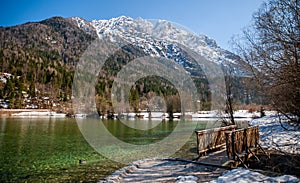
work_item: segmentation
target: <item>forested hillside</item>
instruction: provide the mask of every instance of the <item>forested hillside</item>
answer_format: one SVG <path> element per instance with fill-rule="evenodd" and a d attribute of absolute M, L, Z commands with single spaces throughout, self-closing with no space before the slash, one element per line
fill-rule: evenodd
<path fill-rule="evenodd" d="M 34 23 L 28 23 L 11 27 L 0 27 L 0 52 L 1 76 L 6 79 L 1 84 L 0 98 L 8 100 L 11 108 L 22 108 L 30 106 L 39 108 L 44 107 L 48 107 L 41 100 L 46 97 L 52 103 L 56 103 L 59 101 L 67 101 L 71 96 L 71 92 L 72 80 L 75 66 L 81 55 L 87 47 L 97 36 L 95 32 L 87 32 L 77 27 L 77 24 L 70 19 L 66 19 L 59 17 L 54 17 L 43 21 Z M 3 73 L 9 73 L 13 75 L 7 76 Z"/>

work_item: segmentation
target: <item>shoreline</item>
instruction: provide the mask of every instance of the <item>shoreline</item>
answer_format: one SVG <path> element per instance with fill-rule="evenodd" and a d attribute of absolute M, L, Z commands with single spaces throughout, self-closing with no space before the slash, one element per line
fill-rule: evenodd
<path fill-rule="evenodd" d="M 157 182 L 208 182 L 217 179 L 220 175 L 226 171 L 226 170 L 190 163 L 178 161 L 171 161 L 170 158 L 163 159 L 161 158 L 152 158 L 150 159 L 138 160 L 133 162 L 129 165 L 117 170 L 113 173 L 105 178 L 104 180 L 100 180 L 99 183 L 107 183 L 111 182 L 115 183 L 124 182 L 149 182 L 149 180 L 154 180 Z"/>
<path fill-rule="evenodd" d="M 27 117 L 66 117 L 67 114 L 63 113 L 57 113 L 48 109 L 0 109 L 0 118 L 10 118 Z"/>
<path fill-rule="evenodd" d="M 49 109 L 0 109 L 0 118 L 5 118 L 28 117 L 64 117 L 85 118 L 89 118 L 88 114 L 76 114 L 72 115 L 65 113 L 58 113 Z M 167 113 L 161 112 L 152 112 L 152 115 L 150 116 L 145 112 L 141 112 L 139 113 L 123 113 L 119 116 L 115 113 L 112 119 L 118 119 L 139 120 L 168 120 L 169 118 Z M 189 112 L 185 117 L 186 119 L 195 120 L 222 120 L 229 119 L 229 116 L 225 113 L 221 113 L 218 111 L 199 111 L 197 112 Z M 251 120 L 260 117 L 257 111 L 251 113 L 246 110 L 238 110 L 234 112 L 234 116 L 235 120 Z M 181 119 L 183 116 L 179 113 L 174 113 L 175 117 L 173 118 L 174 120 Z M 110 119 L 108 116 L 98 116 L 99 118 Z M 274 111 L 265 111 L 269 114 L 275 114 Z M 97 116 L 90 116 L 94 118 Z"/>
<path fill-rule="evenodd" d="M 176 158 L 168 158 L 164 159 L 158 158 L 153 158 L 151 159 L 147 159 L 139 160 L 135 161 L 127 166 L 119 169 L 109 175 L 104 179 L 97 181 L 100 183 L 114 183 L 147 182 L 155 180 L 155 182 L 181 182 L 192 183 L 201 182 L 214 183 L 235 182 L 239 182 L 243 181 L 248 182 L 254 181 L 255 182 L 260 182 L 264 181 L 271 182 L 299 182 L 299 178 L 294 175 L 285 175 L 280 173 L 267 171 L 261 169 L 257 169 L 235 168 L 231 170 L 227 169 L 217 168 L 209 166 L 196 164 L 187 162 L 177 161 Z"/>

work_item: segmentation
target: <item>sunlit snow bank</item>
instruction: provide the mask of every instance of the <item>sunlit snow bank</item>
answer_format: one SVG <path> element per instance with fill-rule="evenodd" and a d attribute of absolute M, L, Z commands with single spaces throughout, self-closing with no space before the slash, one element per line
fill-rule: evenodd
<path fill-rule="evenodd" d="M 297 154 L 300 154 L 300 127 L 295 125 L 289 124 L 287 118 L 280 116 L 282 124 L 287 130 L 284 129 L 280 124 L 278 115 L 274 115 L 270 116 L 265 116 L 265 117 L 252 120 L 249 124 L 252 126 L 259 125 L 260 143 L 264 148 L 278 150 L 282 152 Z M 300 180 L 295 177 L 289 175 L 285 175 L 278 177 L 269 177 L 256 172 L 251 171 L 247 169 L 239 168 L 241 169 L 235 169 L 226 173 L 210 183 L 226 183 L 231 182 L 229 183 L 252 182 L 269 182 L 273 183 L 280 182 L 290 182 L 288 183 L 300 182 Z"/>
<path fill-rule="evenodd" d="M 26 111 L 28 112 L 23 112 L 15 113 L 11 114 L 11 116 L 16 117 L 25 117 L 30 118 L 39 117 L 37 118 L 42 117 L 49 117 L 62 118 L 66 117 L 66 114 L 62 113 L 58 113 L 50 111 L 43 111 L 45 112 L 37 111 Z"/>
<path fill-rule="evenodd" d="M 214 180 L 209 183 L 226 183 L 230 182 L 231 183 L 235 183 L 260 182 L 271 182 L 269 183 L 284 182 L 295 183 L 300 181 L 300 180 L 295 177 L 289 175 L 285 175 L 278 177 L 269 177 L 264 175 L 257 172 L 254 172 L 247 169 L 241 168 L 237 169 L 235 169 L 226 173 L 215 180 Z"/>
<path fill-rule="evenodd" d="M 289 124 L 286 122 L 288 121 L 285 117 L 281 116 L 282 125 L 289 130 L 285 130 L 280 124 L 278 116 L 274 116 L 265 116 L 265 117 L 252 120 L 249 124 L 252 126 L 259 125 L 260 143 L 264 148 L 277 150 L 283 152 L 296 154 L 300 154 L 300 128 L 298 124 L 298 126 Z"/>

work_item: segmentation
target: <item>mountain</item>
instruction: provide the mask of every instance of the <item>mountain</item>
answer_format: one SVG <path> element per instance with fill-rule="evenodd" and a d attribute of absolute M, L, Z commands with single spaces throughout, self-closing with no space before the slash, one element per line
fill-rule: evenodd
<path fill-rule="evenodd" d="M 61 106 L 60 109 L 69 108 L 72 90 L 73 75 L 80 58 L 86 50 L 96 39 L 109 40 L 117 43 L 118 39 L 122 39 L 130 43 L 130 46 L 119 51 L 109 59 L 100 74 L 96 88 L 99 104 L 104 110 L 108 109 L 107 105 L 111 105 L 110 100 L 110 90 L 115 76 L 122 68 L 138 55 L 162 57 L 174 60 L 185 69 L 188 74 L 190 74 L 196 84 L 199 91 L 202 95 L 203 100 L 208 100 L 209 94 L 207 82 L 200 66 L 195 59 L 186 50 L 190 49 L 213 63 L 218 64 L 224 68 L 230 68 L 233 75 L 237 77 L 243 77 L 248 74 L 240 58 L 232 53 L 219 47 L 214 40 L 204 35 L 196 35 L 178 25 L 162 20 L 146 20 L 141 18 L 133 19 L 129 17 L 122 16 L 108 20 L 95 20 L 90 22 L 78 17 L 66 18 L 58 17 L 54 17 L 38 22 L 30 22 L 20 25 L 8 27 L 0 27 L 0 54 L 1 72 L 0 89 L 1 87 L 0 97 L 10 103 L 10 107 L 15 108 L 21 108 L 33 106 L 37 106 L 40 108 L 48 108 L 50 102 L 50 106 Z M 162 95 L 176 95 L 176 90 L 169 82 L 160 78 L 150 77 L 137 82 L 133 90 L 136 90 L 138 97 L 133 97 L 133 100 L 141 100 L 145 98 L 147 93 L 152 92 Z M 155 86 L 157 82 L 160 83 L 160 87 Z M 6 73 L 12 74 L 8 78 Z"/>
<path fill-rule="evenodd" d="M 188 60 L 185 58 L 189 57 L 182 52 L 181 46 L 184 46 L 196 52 L 210 61 L 221 65 L 225 67 L 230 67 L 235 75 L 246 76 L 247 72 L 243 66 L 245 63 L 236 55 L 218 46 L 215 40 L 212 39 L 205 35 L 196 35 L 180 25 L 163 20 L 146 20 L 141 18 L 135 19 L 123 16 L 122 16 L 108 20 L 95 20 L 91 22 L 88 22 L 78 17 L 73 18 L 77 23 L 79 27 L 86 30 L 90 30 L 91 25 L 95 29 L 100 39 L 108 39 L 111 41 L 116 41 L 116 37 L 119 37 L 125 40 L 144 51 L 146 55 L 164 57 L 175 60 L 187 69 L 192 69 L 187 66 L 185 67 L 185 64 L 190 65 Z"/>
<path fill-rule="evenodd" d="M 9 82 L 0 82 L 1 91 L 0 92 L 0 99 L 8 100 L 11 108 L 22 108 L 30 106 L 37 106 L 32 103 L 39 103 L 38 108 L 44 108 L 48 107 L 45 101 L 40 104 L 43 97 L 49 97 L 56 101 L 66 100 L 71 97 L 71 89 L 74 69 L 80 57 L 91 42 L 97 38 L 96 32 L 81 29 L 77 25 L 71 18 L 66 19 L 61 17 L 54 17 L 40 22 L 30 22 L 20 25 L 8 27 L 0 27 L 0 60 L 1 76 L 5 78 L 5 73 L 9 73 L 16 77 L 7 78 Z"/>
<path fill-rule="evenodd" d="M 39 22 L 30 22 L 20 25 L 9 27 L 1 27 L 0 30 L 0 39 L 1 52 L 3 60 L 10 60 L 14 62 L 17 58 L 12 58 L 13 52 L 21 60 L 29 54 L 25 54 L 29 52 L 35 55 L 35 58 L 31 58 L 34 60 L 42 59 L 43 61 L 48 58 L 37 58 L 39 57 L 37 52 L 42 53 L 50 53 L 53 61 L 53 59 L 58 60 L 60 64 L 73 65 L 73 67 L 76 63 L 75 61 L 78 57 L 86 48 L 90 43 L 92 41 L 97 37 L 94 31 L 83 30 L 76 25 L 71 19 L 66 19 L 59 17 L 55 17 Z"/>

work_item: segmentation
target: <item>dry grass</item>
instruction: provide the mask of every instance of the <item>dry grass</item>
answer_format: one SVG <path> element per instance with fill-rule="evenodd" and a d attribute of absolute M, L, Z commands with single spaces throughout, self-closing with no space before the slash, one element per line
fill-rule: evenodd
<path fill-rule="evenodd" d="M 264 154 L 259 154 L 258 156 L 261 161 L 262 162 L 258 162 L 254 157 L 250 159 L 247 163 L 249 164 L 249 168 L 255 169 L 259 169 L 264 171 L 273 172 L 280 174 L 284 174 L 293 175 L 299 178 L 300 176 L 300 154 L 290 154 L 284 153 L 277 151 L 272 150 L 267 152 L 271 155 L 269 160 Z"/>

